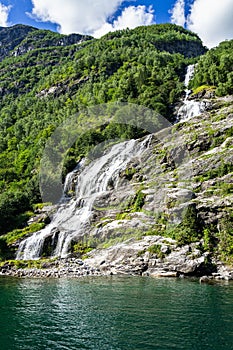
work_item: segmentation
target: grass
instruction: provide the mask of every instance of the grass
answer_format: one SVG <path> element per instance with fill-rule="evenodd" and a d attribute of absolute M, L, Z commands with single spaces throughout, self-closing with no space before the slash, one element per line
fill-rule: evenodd
<path fill-rule="evenodd" d="M 56 261 L 56 258 L 52 258 L 54 259 L 49 259 L 31 260 L 10 260 L 4 261 L 0 263 L 0 267 L 2 267 L 6 265 L 9 265 L 17 269 L 29 269 L 34 268 L 41 269 L 46 268 L 42 265 L 52 263 Z"/>
<path fill-rule="evenodd" d="M 161 245 L 156 244 L 154 245 L 153 245 L 148 248 L 148 252 L 151 254 L 155 255 L 159 258 L 161 259 L 165 257 L 165 255 L 161 250 Z"/>
<path fill-rule="evenodd" d="M 21 239 L 30 234 L 38 231 L 44 228 L 45 227 L 45 223 L 32 223 L 32 224 L 22 229 L 16 229 L 0 237 L 8 244 L 6 245 L 11 245 L 18 241 L 20 239 Z"/>
<path fill-rule="evenodd" d="M 193 91 L 192 95 L 194 96 L 201 92 L 205 91 L 203 90 L 208 91 L 213 91 L 217 88 L 215 86 L 203 85 L 201 86 L 200 86 L 193 90 Z"/>

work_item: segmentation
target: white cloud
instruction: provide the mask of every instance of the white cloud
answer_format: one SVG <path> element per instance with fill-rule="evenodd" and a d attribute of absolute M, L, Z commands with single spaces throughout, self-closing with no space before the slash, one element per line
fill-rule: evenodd
<path fill-rule="evenodd" d="M 32 0 L 33 6 L 32 14 L 37 20 L 53 22 L 59 25 L 59 31 L 64 34 L 69 34 L 73 32 L 91 34 L 96 30 L 103 26 L 109 16 L 113 14 L 121 4 L 123 0 L 75 0 Z"/>
<path fill-rule="evenodd" d="M 108 32 L 128 27 L 133 28 L 137 26 L 151 24 L 153 21 L 153 11 L 151 6 L 148 10 L 145 6 L 130 6 L 124 9 L 121 16 L 119 16 L 111 25 L 108 21 L 108 18 L 113 15 L 120 6 L 123 0 L 53 0 L 32 0 L 33 8 L 31 15 L 39 21 L 49 21 L 58 24 L 58 31 L 64 34 L 77 33 L 89 34 L 98 37 Z"/>
<path fill-rule="evenodd" d="M 190 14 L 187 21 L 187 27 L 191 30 L 197 33 L 201 38 L 206 46 L 210 48 L 218 45 L 222 41 L 229 39 L 233 39 L 233 0 L 195 0 L 190 10 Z"/>
<path fill-rule="evenodd" d="M 185 13 L 185 1 L 183 0 L 177 0 L 172 10 L 168 11 L 171 13 L 171 23 L 178 24 L 176 25 L 184 26 L 186 22 Z"/>
<path fill-rule="evenodd" d="M 96 37 L 100 37 L 105 34 L 111 31 L 114 31 L 126 28 L 128 28 L 132 29 L 138 26 L 143 25 L 149 25 L 153 23 L 154 19 L 154 12 L 152 8 L 153 7 L 146 8 L 146 6 L 130 6 L 126 8 L 125 8 L 120 16 L 115 20 L 114 20 L 112 24 L 105 22 L 103 26 L 94 32 L 94 36 Z"/>
<path fill-rule="evenodd" d="M 3 27 L 9 26 L 8 25 L 8 18 L 11 7 L 12 6 L 6 6 L 1 3 L 0 4 L 0 26 Z"/>

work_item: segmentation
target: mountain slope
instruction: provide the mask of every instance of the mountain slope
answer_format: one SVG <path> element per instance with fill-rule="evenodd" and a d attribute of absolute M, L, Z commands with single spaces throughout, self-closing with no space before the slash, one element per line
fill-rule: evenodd
<path fill-rule="evenodd" d="M 16 56 L 24 54 L 34 49 L 39 48 L 55 46 L 66 46 L 74 44 L 78 44 L 84 41 L 92 39 L 90 36 L 76 34 L 66 35 L 61 35 L 57 33 L 52 32 L 48 30 L 40 30 L 36 28 L 30 26 L 22 25 L 13 25 L 15 26 L 4 28 L 6 27 L 0 27 L 0 40 L 1 44 L 0 53 L 0 61 L 1 61 L 8 56 Z"/>
<path fill-rule="evenodd" d="M 64 41 L 64 36 L 47 31 L 41 31 L 28 28 L 20 38 L 25 37 L 16 49 L 14 39 L 11 47 L 23 54 L 18 56 L 10 55 L 3 60 L 0 65 L 1 80 L 0 85 L 1 105 L 0 128 L 0 161 L 0 206 L 2 213 L 0 225 L 2 233 L 24 222 L 25 218 L 20 216 L 22 212 L 30 208 L 33 203 L 40 201 L 40 195 L 38 189 L 38 167 L 44 144 L 53 131 L 61 122 L 89 105 L 118 101 L 126 101 L 144 105 L 154 109 L 171 119 L 173 118 L 173 106 L 182 93 L 185 68 L 190 61 L 183 54 L 183 50 L 179 51 L 182 45 L 200 47 L 195 49 L 193 56 L 201 53 L 205 50 L 196 35 L 179 27 L 172 25 L 161 25 L 116 32 L 99 40 L 89 40 L 78 45 L 60 46 L 46 46 L 56 44 L 58 39 L 60 43 Z M 113 138 L 122 136 L 127 131 L 109 127 L 105 132 L 93 133 L 76 146 L 68 164 L 68 168 L 75 164 L 80 155 L 86 152 L 90 145 L 109 137 Z M 160 40 L 160 33 L 168 43 L 164 50 L 173 47 L 174 54 L 156 49 L 156 41 Z M 8 29 L 10 34 L 13 30 L 13 40 L 17 27 Z M 135 131 L 131 130 L 126 137 L 132 137 Z M 32 38 L 40 38 L 32 43 Z"/>
<path fill-rule="evenodd" d="M 111 33 L 98 40 L 77 35 L 65 36 L 50 32 L 19 26 L 21 35 L 15 42 L 15 28 L 10 28 L 7 35 L 11 35 L 11 40 L 4 52 L 5 57 L 0 64 L 1 81 L 0 86 L 1 107 L 0 124 L 0 233 L 4 234 L 16 228 L 21 229 L 2 237 L 3 251 L 10 253 L 5 245 L 15 243 L 15 237 L 22 237 L 40 229 L 44 224 L 24 228 L 30 217 L 35 204 L 41 201 L 39 189 L 39 166 L 44 147 L 48 138 L 59 125 L 77 112 L 81 113 L 80 119 L 88 123 L 88 117 L 85 113 L 86 106 L 112 102 L 129 102 L 148 107 L 158 112 L 171 121 L 175 120 L 174 108 L 184 94 L 184 78 L 187 65 L 191 63 L 200 62 L 200 67 L 204 64 L 208 67 L 208 57 L 212 55 L 211 51 L 205 54 L 206 50 L 197 35 L 180 27 L 170 25 L 156 25 Z M 231 136 L 231 121 L 227 115 L 231 115 L 231 100 L 228 107 L 219 99 L 210 103 L 212 110 L 191 123 L 178 124 L 183 133 L 189 151 L 198 158 L 202 156 L 202 151 L 207 151 L 219 145 Z M 147 131 L 130 126 L 107 124 L 102 127 L 84 133 L 71 148 L 64 165 L 64 175 L 94 146 L 108 139 L 127 139 L 144 136 Z M 195 180 L 198 184 L 196 191 L 209 184 L 204 182 L 215 179 L 219 185 L 219 193 L 231 191 L 231 183 L 225 186 L 225 177 L 232 172 L 228 150 L 216 149 L 216 158 L 212 159 L 210 165 L 216 163 L 220 171 L 215 173 L 211 167 L 206 170 L 202 163 L 195 168 Z M 219 240 L 215 237 L 219 224 L 211 219 L 211 208 L 215 204 L 210 201 L 210 206 L 203 200 L 203 208 L 206 204 L 207 211 L 201 209 L 201 197 L 192 212 L 204 221 L 197 227 L 197 218 L 192 221 L 197 230 L 183 228 L 176 233 L 174 229 L 170 234 L 181 240 L 188 236 L 187 240 L 199 239 L 210 230 L 216 249 Z M 151 171 L 148 175 L 151 182 L 157 181 L 153 177 L 157 172 L 158 161 L 163 160 L 164 169 L 171 172 L 171 187 L 176 175 L 169 153 L 161 146 L 149 150 L 158 155 L 158 159 L 150 158 Z M 197 72 L 192 83 L 195 89 L 204 84 L 213 84 L 207 80 L 207 75 L 197 78 L 201 70 L 197 67 Z M 223 58 L 220 65 L 225 77 L 229 77 L 228 87 L 231 77 L 230 67 Z M 229 44 L 222 43 L 217 57 L 224 56 Z M 140 180 L 143 169 L 133 169 L 126 177 L 137 175 Z M 146 209 L 146 197 L 140 193 L 142 206 L 136 209 Z M 227 204 L 223 216 L 219 215 L 218 220 L 226 220 L 229 209 Z M 223 254 L 231 254 L 231 243 L 227 244 Z M 218 131 L 216 135 L 207 118 L 212 120 Z M 218 88 L 225 78 L 215 82 L 213 89 Z M 207 191 L 214 198 L 216 191 L 212 188 L 213 192 Z M 228 162 L 220 165 L 222 156 Z M 113 112 L 110 108 L 108 113 L 110 118 Z M 211 153 L 206 155 L 206 159 L 211 159 Z M 202 96 L 207 92 L 202 88 Z M 124 211 L 115 214 L 125 215 Z M 146 184 L 150 191 L 150 183 Z M 174 206 L 172 202 L 168 205 Z"/>

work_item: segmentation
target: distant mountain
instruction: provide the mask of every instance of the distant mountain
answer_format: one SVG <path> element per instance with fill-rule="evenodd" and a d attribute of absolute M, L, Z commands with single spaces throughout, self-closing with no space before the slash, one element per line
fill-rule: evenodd
<path fill-rule="evenodd" d="M 37 31 L 36 30 L 36 29 L 32 27 L 23 25 L 15 25 L 17 26 L 10 27 L 4 28 L 6 27 L 0 27 L 0 44 L 1 42 L 0 51 L 0 60 L 4 59 L 7 55 L 8 56 L 11 51 L 18 45 L 19 45 L 22 40 L 24 40 L 27 35 L 31 32 Z"/>
<path fill-rule="evenodd" d="M 92 38 L 89 36 L 77 34 L 66 35 L 62 35 L 48 30 L 40 30 L 36 28 L 29 26 L 19 24 L 11 27 L 0 27 L 0 61 L 6 57 L 12 55 L 17 56 L 25 53 L 36 48 L 39 48 L 53 46 L 66 46 L 80 43 L 81 42 Z"/>

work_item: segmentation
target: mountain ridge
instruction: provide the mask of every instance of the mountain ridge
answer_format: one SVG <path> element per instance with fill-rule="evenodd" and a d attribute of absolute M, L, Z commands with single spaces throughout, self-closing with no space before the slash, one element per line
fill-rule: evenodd
<path fill-rule="evenodd" d="M 42 30 L 35 27 L 19 24 L 17 24 L 10 27 L 0 27 L 0 40 L 1 44 L 0 53 L 0 62 L 9 55 L 13 55 L 15 56 L 24 54 L 33 49 L 38 48 L 53 46 L 66 46 L 74 44 L 78 44 L 83 41 L 93 39 L 93 38 L 87 35 L 76 34 L 64 35 L 48 30 Z"/>

